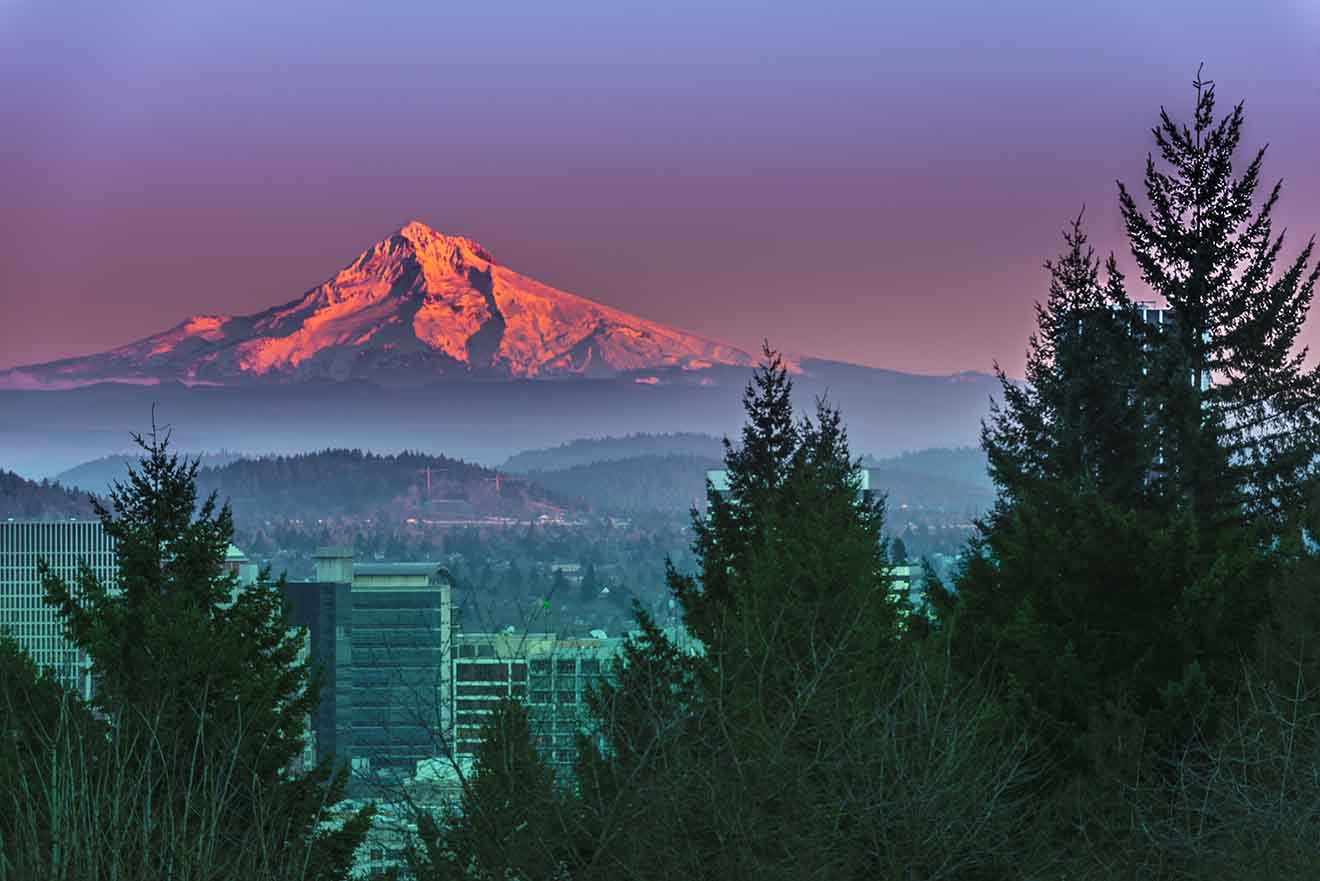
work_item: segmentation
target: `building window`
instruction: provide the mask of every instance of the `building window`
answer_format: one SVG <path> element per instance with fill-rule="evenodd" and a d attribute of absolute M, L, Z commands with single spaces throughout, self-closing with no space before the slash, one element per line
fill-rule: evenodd
<path fill-rule="evenodd" d="M 507 667 L 503 664 L 479 664 L 471 663 L 465 664 L 459 663 L 456 676 L 459 681 L 478 682 L 486 682 L 507 681 Z"/>

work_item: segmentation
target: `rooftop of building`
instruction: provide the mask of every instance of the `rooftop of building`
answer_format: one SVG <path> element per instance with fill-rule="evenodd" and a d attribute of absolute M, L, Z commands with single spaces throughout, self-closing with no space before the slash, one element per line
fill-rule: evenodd
<path fill-rule="evenodd" d="M 447 578 L 449 573 L 443 564 L 437 562 L 361 563 L 355 562 L 353 568 L 354 576 L 401 576 L 405 575 L 422 576 L 440 575 Z"/>

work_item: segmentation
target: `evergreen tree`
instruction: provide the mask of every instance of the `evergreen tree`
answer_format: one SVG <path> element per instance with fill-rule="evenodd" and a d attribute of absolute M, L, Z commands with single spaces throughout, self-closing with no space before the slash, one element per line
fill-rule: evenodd
<path fill-rule="evenodd" d="M 813 419 L 793 420 L 789 372 L 778 355 L 768 350 L 743 401 L 748 415 L 739 449 L 730 445 L 726 459 L 727 491 L 708 490 L 708 517 L 694 516 L 696 576 L 669 570 L 669 582 L 692 634 L 700 640 L 703 656 L 691 669 L 691 701 L 671 729 L 678 743 L 652 752 L 664 758 L 665 800 L 675 811 L 685 802 L 674 793 L 691 790 L 690 776 L 720 794 L 718 800 L 685 805 L 710 830 L 679 845 L 691 860 L 673 871 L 699 872 L 703 877 L 799 877 L 845 864 L 858 854 L 847 842 L 852 821 L 837 817 L 839 800 L 854 768 L 821 757 L 838 755 L 851 721 L 872 711 L 895 657 L 900 627 L 883 536 L 883 505 L 860 492 L 859 463 L 851 458 L 840 414 L 820 401 Z M 651 639 L 649 659 L 641 664 L 652 693 L 669 694 L 679 687 L 669 649 Z M 646 730 L 632 727 L 633 735 L 650 744 Z"/>
<path fill-rule="evenodd" d="M 694 690 L 696 660 L 686 656 L 671 642 L 639 604 L 633 607 L 639 633 L 628 638 L 615 668 L 615 681 L 602 683 L 587 695 L 591 732 L 577 737 L 578 761 L 575 769 L 578 791 L 573 811 L 580 851 L 575 855 L 587 878 L 625 877 L 639 866 L 647 866 L 647 877 L 678 877 L 693 874 L 683 861 L 684 844 L 666 845 L 677 830 L 662 828 L 669 817 L 702 816 L 699 781 L 685 769 L 691 769 L 691 736 L 698 705 Z"/>
<path fill-rule="evenodd" d="M 1048 267 L 1052 286 L 1029 349 L 1026 387 L 1003 381 L 1003 400 L 982 433 L 999 496 L 958 579 L 958 598 L 945 612 L 964 617 L 955 644 L 970 667 L 994 657 L 1027 711 L 1065 757 L 1096 768 L 1108 761 L 1091 741 L 1122 719 L 1156 743 L 1184 742 L 1194 727 L 1206 732 L 1213 699 L 1235 689 L 1242 658 L 1268 614 L 1268 599 L 1280 572 L 1279 539 L 1299 508 L 1316 454 L 1316 377 L 1291 350 L 1317 274 L 1305 275 L 1310 245 L 1281 277 L 1271 277 L 1281 239 L 1271 239 L 1269 217 L 1278 188 L 1253 218 L 1251 205 L 1262 155 L 1234 180 L 1231 159 L 1241 134 L 1241 107 L 1217 125 L 1213 120 L 1213 90 L 1198 80 L 1195 129 L 1180 128 L 1163 112 L 1155 138 L 1172 174 L 1148 160 L 1146 181 L 1153 217 L 1148 220 L 1121 186 L 1120 201 L 1142 278 L 1169 302 L 1172 322 L 1147 325 L 1129 303 L 1111 256 L 1105 283 L 1077 220 L 1065 237 L 1068 251 Z"/>
<path fill-rule="evenodd" d="M 695 574 L 667 565 L 667 579 L 697 643 L 692 654 L 671 642 L 642 608 L 633 606 L 640 633 L 629 639 L 613 679 L 589 697 L 590 732 L 578 738 L 577 790 L 560 798 L 558 814 L 569 872 L 574 879 L 831 879 L 845 877 L 1000 877 L 976 872 L 1004 862 L 1005 842 L 1016 841 L 1020 831 L 1003 822 L 1005 795 L 1018 789 L 1022 746 L 991 733 L 997 710 L 983 699 L 971 702 L 943 675 L 927 675 L 943 655 L 936 646 L 926 661 L 906 638 L 891 584 L 883 530 L 883 504 L 860 492 L 859 463 L 851 458 L 840 414 L 820 402 L 813 418 L 792 419 L 790 378 L 783 362 L 769 350 L 745 397 L 749 419 L 740 448 L 727 450 L 728 490 L 709 488 L 709 517 L 693 511 Z"/>
<path fill-rule="evenodd" d="M 1044 265 L 1050 276 L 1048 299 L 1037 307 L 1038 332 L 1029 340 L 1025 385 L 1012 382 L 996 364 L 1004 403 L 993 403 L 991 419 L 983 428 L 982 444 L 1002 500 L 1010 503 L 1043 483 L 1063 482 L 1093 490 L 1106 499 L 1127 503 L 1141 498 L 1155 449 L 1147 430 L 1147 390 L 1144 325 L 1124 291 L 1123 279 L 1112 256 L 1106 261 L 1106 278 L 1101 281 L 1100 262 L 1087 242 L 1080 213 L 1064 233 L 1066 252 Z"/>
<path fill-rule="evenodd" d="M 694 551 L 704 560 L 700 590 L 694 582 L 677 581 L 671 586 L 683 608 L 687 628 L 708 647 L 722 644 L 721 626 L 734 617 L 737 599 L 728 576 L 735 571 L 745 571 L 749 549 L 765 526 L 757 517 L 785 481 L 798 440 L 791 402 L 791 381 L 781 357 L 764 345 L 765 362 L 744 392 L 743 406 L 747 416 L 739 448 L 725 438 L 727 495 L 708 489 L 708 519 L 693 515 L 695 532 Z"/>
<path fill-rule="evenodd" d="M 709 659 L 726 684 L 736 681 L 733 670 L 748 658 L 774 657 L 776 667 L 802 677 L 816 676 L 827 666 L 843 667 L 864 678 L 869 664 L 883 664 L 883 644 L 897 632 L 898 604 L 890 589 L 889 563 L 883 536 L 883 503 L 866 498 L 860 490 L 860 462 L 851 458 L 840 413 L 819 401 L 815 419 L 793 420 L 789 372 L 778 354 L 766 349 L 764 363 L 746 392 L 744 404 L 748 417 L 739 449 L 730 448 L 726 459 L 728 492 L 708 490 L 708 517 L 694 516 L 694 549 L 698 558 L 699 578 L 670 572 L 670 586 L 683 609 L 687 627 L 702 643 Z M 845 660 L 823 652 L 862 652 Z"/>
<path fill-rule="evenodd" d="M 1120 203 L 1132 251 L 1145 283 L 1169 304 L 1174 320 L 1157 334 L 1154 371 L 1167 378 L 1160 421 L 1160 489 L 1190 506 L 1206 529 L 1227 523 L 1261 525 L 1277 532 L 1304 503 L 1320 449 L 1320 367 L 1305 367 L 1306 351 L 1295 346 L 1320 274 L 1320 264 L 1307 271 L 1315 244 L 1313 236 L 1281 274 L 1274 271 L 1285 237 L 1273 234 L 1272 215 L 1282 188 L 1278 181 L 1258 209 L 1254 203 L 1266 148 L 1258 150 L 1239 176 L 1234 176 L 1234 158 L 1240 145 L 1244 120 L 1242 104 L 1216 121 L 1214 84 L 1202 80 L 1198 71 L 1193 127 L 1180 126 L 1164 110 L 1153 132 L 1165 169 L 1148 155 L 1144 183 L 1150 214 L 1143 213 L 1125 186 L 1119 183 Z"/>
<path fill-rule="evenodd" d="M 309 878 L 344 878 L 371 816 L 360 812 L 337 832 L 317 829 L 328 808 L 341 799 L 345 778 L 333 775 L 328 761 L 304 774 L 298 770 L 307 716 L 318 701 L 319 683 L 310 681 L 306 664 L 298 660 L 304 633 L 290 630 L 285 618 L 282 583 L 272 583 L 266 571 L 255 584 L 242 589 L 223 565 L 233 532 L 231 511 L 212 495 L 198 505 L 196 490 L 197 460 L 182 461 L 168 450 L 169 438 L 154 431 L 146 438 L 135 438 L 145 454 L 139 467 L 129 471 L 128 482 L 114 484 L 108 509 L 94 502 L 105 532 L 116 543 L 117 589 L 111 590 L 84 566 L 78 579 L 82 599 L 43 564 L 41 570 L 49 602 L 60 606 L 70 639 L 90 655 L 97 684 L 96 706 L 106 715 L 119 742 L 133 747 L 119 759 L 161 775 L 153 808 L 163 848 L 176 828 L 187 828 L 196 812 L 188 803 L 203 792 L 214 802 L 225 854 L 241 860 L 244 849 L 259 846 L 250 836 L 276 822 L 287 852 L 288 870 Z M 166 864 L 185 855 L 165 855 Z"/>
<path fill-rule="evenodd" d="M 440 881 L 444 879 L 489 879 L 493 881 L 539 881 L 553 877 L 562 845 L 555 825 L 556 805 L 553 774 L 537 752 L 532 742 L 532 724 L 526 708 L 514 700 L 501 701 L 485 726 L 471 775 L 465 781 L 460 810 L 439 822 L 423 814 L 419 827 L 424 852 L 413 855 L 413 868 L 421 881 Z"/>

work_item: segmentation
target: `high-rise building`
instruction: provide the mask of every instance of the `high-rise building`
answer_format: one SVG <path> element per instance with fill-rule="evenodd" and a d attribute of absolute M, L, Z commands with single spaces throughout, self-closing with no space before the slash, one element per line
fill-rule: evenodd
<path fill-rule="evenodd" d="M 335 680 L 323 687 L 335 690 L 336 707 L 328 713 L 335 719 L 336 755 L 345 753 L 343 730 L 344 713 L 337 700 L 345 694 L 344 679 L 347 673 L 351 743 L 347 747 L 357 791 L 403 782 L 414 774 L 419 762 L 445 755 L 452 726 L 450 688 L 451 581 L 445 569 L 437 563 L 355 563 L 350 549 L 325 548 L 316 553 L 316 576 L 323 594 L 331 584 L 349 585 L 350 620 L 342 632 L 341 593 L 335 598 Z M 345 670 L 341 633 L 348 634 L 350 660 Z M 328 652 L 328 636 L 322 636 L 322 652 Z"/>
<path fill-rule="evenodd" d="M 475 755 L 480 745 L 482 728 L 496 705 L 506 697 L 517 698 L 526 704 L 532 723 L 534 744 L 562 783 L 570 780 L 576 758 L 576 734 L 589 729 L 586 698 L 591 688 L 608 678 L 624 643 L 622 638 L 567 638 L 548 633 L 460 633 L 455 636 L 454 667 L 454 730 L 455 758 L 461 762 Z"/>
<path fill-rule="evenodd" d="M 310 723 L 315 747 L 314 761 L 319 762 L 331 756 L 344 765 L 352 764 L 352 663 L 351 648 L 352 614 L 351 584 L 347 582 L 286 582 L 285 588 L 290 626 L 307 628 L 307 655 L 312 671 L 321 677 L 320 702 L 312 711 Z"/>
<path fill-rule="evenodd" d="M 66 638 L 59 610 L 44 602 L 45 592 L 38 570 L 38 561 L 45 560 L 52 573 L 61 578 L 78 594 L 80 566 L 85 564 L 102 584 L 110 588 L 116 586 L 116 561 L 113 541 L 104 531 L 99 521 L 11 521 L 0 522 L 0 629 L 6 630 L 43 670 L 50 671 L 65 685 L 83 697 L 90 698 L 92 693 L 89 658 Z"/>

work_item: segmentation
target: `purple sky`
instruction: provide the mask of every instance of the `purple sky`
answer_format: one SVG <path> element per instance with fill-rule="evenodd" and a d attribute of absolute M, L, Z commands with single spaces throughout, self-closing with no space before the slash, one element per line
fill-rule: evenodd
<path fill-rule="evenodd" d="M 1118 0 L 1102 4 L 966 0 L 800 2 L 569 0 L 333 4 L 329 2 L 101 3 L 0 0 L 0 368 L 102 350 L 164 329 L 195 312 L 249 313 L 294 298 L 348 263 L 360 250 L 412 218 L 483 243 L 502 263 L 564 290 L 749 348 L 765 336 L 786 349 L 926 374 L 988 368 L 995 359 L 1017 373 L 1058 232 L 1084 202 L 1093 239 L 1132 269 L 1122 246 L 1114 179 L 1137 186 L 1160 104 L 1188 117 L 1197 62 L 1218 85 L 1221 105 L 1246 100 L 1249 145 L 1272 142 L 1265 175 L 1286 180 L 1278 218 L 1299 246 L 1320 224 L 1320 0 L 1267 0 L 1263 3 Z M 1319 318 L 1308 327 L 1308 342 L 1320 342 Z"/>

